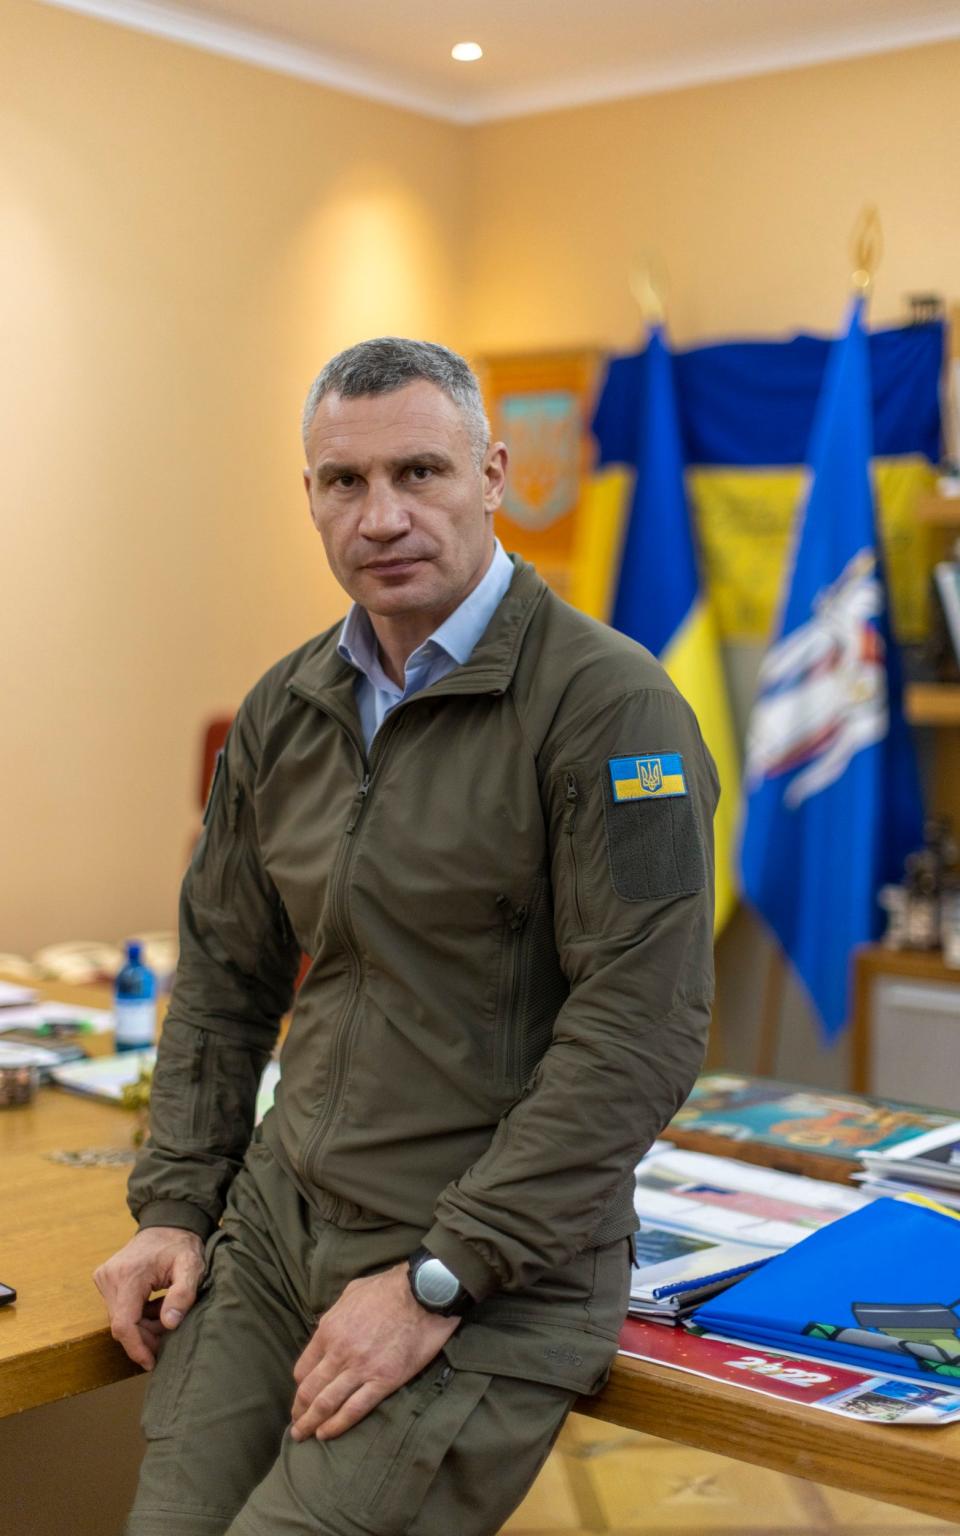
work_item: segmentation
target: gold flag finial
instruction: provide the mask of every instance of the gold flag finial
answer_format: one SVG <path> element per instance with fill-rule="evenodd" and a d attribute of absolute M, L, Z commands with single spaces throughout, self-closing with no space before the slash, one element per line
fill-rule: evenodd
<path fill-rule="evenodd" d="M 851 276 L 852 286 L 865 295 L 870 291 L 883 254 L 883 238 L 879 212 L 875 204 L 865 204 L 854 226 L 851 246 L 854 269 Z"/>
<path fill-rule="evenodd" d="M 648 256 L 634 264 L 630 272 L 629 283 L 630 292 L 638 305 L 644 322 L 649 326 L 660 324 L 665 320 L 664 285 L 662 273 L 655 262 Z"/>

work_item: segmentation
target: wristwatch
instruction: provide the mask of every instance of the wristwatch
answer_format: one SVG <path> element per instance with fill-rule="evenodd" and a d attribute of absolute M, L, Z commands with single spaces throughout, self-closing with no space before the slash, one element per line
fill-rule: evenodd
<path fill-rule="evenodd" d="M 473 1304 L 473 1298 L 451 1270 L 426 1248 L 421 1246 L 408 1259 L 408 1278 L 412 1294 L 419 1305 L 429 1312 L 443 1316 L 462 1316 Z"/>

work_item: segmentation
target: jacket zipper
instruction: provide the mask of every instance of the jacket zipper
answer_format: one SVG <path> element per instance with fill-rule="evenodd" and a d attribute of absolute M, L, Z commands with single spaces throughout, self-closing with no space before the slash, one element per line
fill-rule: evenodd
<path fill-rule="evenodd" d="M 454 1377 L 455 1371 L 449 1364 L 445 1364 L 439 1375 L 430 1384 L 428 1389 L 410 1409 L 410 1416 L 392 1456 L 388 1458 L 385 1468 L 366 1497 L 367 1507 L 371 1509 L 375 1507 L 389 1481 L 396 1483 L 405 1457 L 422 1415 L 443 1397 Z"/>
<path fill-rule="evenodd" d="M 352 835 L 360 818 L 370 786 L 371 776 L 368 771 L 364 776 L 354 796 L 353 808 L 345 828 L 346 835 Z"/>
<path fill-rule="evenodd" d="M 207 1036 L 201 1032 L 194 1041 L 189 1066 L 189 1078 L 193 1108 L 192 1133 L 194 1137 L 201 1136 L 205 1122 L 208 1117 L 209 1103 L 209 1090 L 205 1093 L 205 1086 L 211 1081 L 204 1073 L 204 1067 L 207 1044 Z"/>
<path fill-rule="evenodd" d="M 353 971 L 353 987 L 336 1026 L 331 1047 L 326 1091 L 322 1109 L 302 1149 L 301 1168 L 304 1177 L 312 1178 L 311 1165 L 315 1163 L 323 1140 L 329 1130 L 338 1107 L 357 1023 L 363 976 L 363 958 L 356 946 L 349 922 L 344 892 L 348 889 L 347 871 L 355 847 L 353 836 L 364 810 L 373 776 L 361 739 L 357 737 L 347 716 L 294 685 L 290 690 L 316 708 L 342 730 L 356 751 L 362 766 L 362 775 L 354 795 L 330 879 L 332 925 L 340 939 Z"/>
<path fill-rule="evenodd" d="M 505 893 L 496 896 L 496 903 L 511 935 L 510 982 L 507 1017 L 504 1021 L 498 1046 L 498 1060 L 504 1077 L 512 1086 L 519 1086 L 522 1033 L 519 1010 L 523 992 L 525 952 L 522 943 L 522 932 L 530 911 L 525 903 L 516 908 Z"/>
<path fill-rule="evenodd" d="M 351 962 L 354 973 L 353 989 L 337 1024 L 331 1049 L 326 1092 L 322 1109 L 304 1147 L 301 1164 L 303 1175 L 319 1184 L 317 1164 L 323 1142 L 330 1130 L 340 1102 L 359 1020 L 364 970 L 363 956 L 356 948 L 347 913 L 346 893 L 349 887 L 348 870 L 356 846 L 354 836 L 364 812 L 377 769 L 384 756 L 383 747 L 391 732 L 389 719 L 377 734 L 372 763 L 368 762 L 351 731 L 347 729 L 347 734 L 361 755 L 363 775 L 356 789 L 331 877 L 330 887 L 333 925 Z M 337 714 L 313 700 L 315 705 L 346 730 L 346 725 Z"/>
<path fill-rule="evenodd" d="M 344 893 L 348 887 L 347 872 L 355 847 L 354 835 L 360 823 L 378 767 L 384 756 L 386 743 L 395 730 L 397 723 L 414 699 L 394 710 L 376 734 L 372 759 L 369 763 L 362 742 L 357 738 L 347 717 L 337 709 L 332 709 L 314 695 L 291 684 L 291 691 L 311 704 L 341 728 L 357 752 L 363 766 L 363 775 L 355 792 L 330 881 L 333 925 L 353 966 L 355 986 L 336 1026 L 331 1052 L 324 1104 L 311 1133 L 304 1145 L 301 1161 L 302 1176 L 320 1183 L 316 1167 L 322 1144 L 332 1125 L 346 1076 L 359 1016 L 364 969 L 362 956 L 357 949 L 348 920 Z M 441 684 L 436 686 L 432 696 L 444 690 Z"/>
<path fill-rule="evenodd" d="M 585 929 L 581 900 L 581 887 L 580 872 L 576 849 L 575 830 L 578 810 L 581 797 L 577 780 L 573 772 L 568 771 L 565 776 L 565 789 L 566 807 L 563 824 L 564 830 L 568 837 L 573 875 L 574 904 L 578 926 L 582 933 Z"/>
<path fill-rule="evenodd" d="M 333 928 L 339 937 L 353 969 L 353 986 L 336 1027 L 332 1044 L 323 1106 L 303 1150 L 301 1167 L 305 1176 L 310 1178 L 322 1143 L 329 1130 L 338 1107 L 358 1021 L 364 967 L 362 956 L 354 945 L 346 908 L 345 892 L 348 888 L 347 867 L 351 860 L 353 849 L 352 837 L 362 813 L 369 790 L 371 775 L 366 770 L 354 796 L 331 877 L 331 912 Z"/>

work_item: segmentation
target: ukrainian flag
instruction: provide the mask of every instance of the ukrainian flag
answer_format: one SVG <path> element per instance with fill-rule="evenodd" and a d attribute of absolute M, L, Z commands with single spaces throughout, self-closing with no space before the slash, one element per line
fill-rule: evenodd
<path fill-rule="evenodd" d="M 614 759 L 609 763 L 613 796 L 615 802 L 637 799 L 685 796 L 688 794 L 681 754 L 663 754 L 638 758 Z"/>
<path fill-rule="evenodd" d="M 684 483 L 684 462 L 674 390 L 673 361 L 660 328 L 652 329 L 645 355 L 644 385 L 633 422 L 621 421 L 619 434 L 606 432 L 605 387 L 594 424 L 600 447 L 600 472 L 592 487 L 584 521 L 593 521 L 598 530 L 615 535 L 622 505 L 632 478 L 627 527 L 612 608 L 612 626 L 638 640 L 657 656 L 696 714 L 720 776 L 721 796 L 714 827 L 716 850 L 716 931 L 720 929 L 736 905 L 733 840 L 739 796 L 739 764 L 714 614 L 702 586 Z M 610 464 L 615 438 L 631 440 L 626 466 Z M 633 777 L 637 796 L 665 791 L 643 787 L 649 777 L 638 763 Z"/>
<path fill-rule="evenodd" d="M 766 644 L 774 627 L 798 507 L 802 504 L 809 473 L 805 460 L 832 344 L 827 338 L 800 335 L 785 341 L 730 342 L 697 347 L 671 357 L 658 334 L 643 353 L 615 358 L 608 365 L 593 425 L 599 448 L 597 469 L 586 489 L 577 526 L 570 599 L 579 609 L 609 622 L 620 583 L 627 519 L 634 523 L 643 500 L 653 498 L 650 526 L 659 519 L 661 533 L 644 550 L 653 567 L 633 574 L 641 592 L 653 587 L 650 612 L 659 614 L 656 634 L 631 629 L 666 661 L 665 645 L 674 650 L 667 668 L 696 709 L 719 768 L 724 792 L 718 814 L 718 928 L 733 906 L 733 826 L 740 781 L 717 645 Z M 889 575 L 893 629 L 901 643 L 917 642 L 926 632 L 930 534 L 915 516 L 917 498 L 933 488 L 940 447 L 939 387 L 945 332 L 940 323 L 891 328 L 868 336 L 874 454 L 872 466 L 885 565 Z M 685 592 L 689 599 L 684 622 L 669 630 L 670 613 L 681 609 Z M 694 532 L 691 536 L 681 471 L 684 464 Z M 657 489 L 657 473 L 672 480 L 672 495 Z M 699 656 L 701 670 L 691 687 L 686 675 Z"/>
<path fill-rule="evenodd" d="M 675 399 L 701 567 L 722 644 L 766 645 L 778 617 L 778 605 L 798 507 L 803 502 L 808 476 L 806 457 L 831 345 L 828 338 L 800 335 L 785 341 L 727 342 L 689 349 L 673 356 Z M 940 382 L 945 328 L 936 322 L 877 331 L 868 337 L 874 455 L 872 465 L 884 559 L 890 582 L 893 629 L 900 643 L 918 643 L 926 634 L 929 570 L 934 554 L 929 530 L 915 518 L 917 498 L 933 490 L 940 451 Z M 602 451 L 578 524 L 571 601 L 588 613 L 609 621 L 634 473 L 648 359 L 648 351 L 611 360 L 593 427 Z"/>

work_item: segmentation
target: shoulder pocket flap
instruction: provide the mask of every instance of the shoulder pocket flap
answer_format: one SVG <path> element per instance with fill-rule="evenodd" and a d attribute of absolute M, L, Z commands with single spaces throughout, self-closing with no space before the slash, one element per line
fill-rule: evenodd
<path fill-rule="evenodd" d="M 613 889 L 622 900 L 631 901 L 672 898 L 701 891 L 707 882 L 703 846 L 695 812 L 684 778 L 682 791 L 646 797 L 616 798 L 611 773 L 612 762 L 603 769 L 603 799 L 609 868 Z M 682 762 L 679 753 L 648 760 Z"/>
<path fill-rule="evenodd" d="M 512 1325 L 506 1321 L 495 1327 L 466 1321 L 444 1346 L 446 1357 L 455 1369 L 524 1379 L 558 1386 L 582 1394 L 594 1393 L 605 1383 L 617 1342 L 583 1329 L 518 1321 Z"/>

